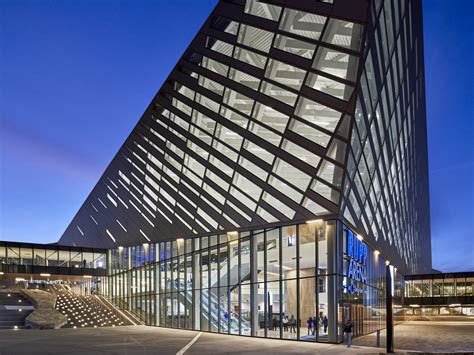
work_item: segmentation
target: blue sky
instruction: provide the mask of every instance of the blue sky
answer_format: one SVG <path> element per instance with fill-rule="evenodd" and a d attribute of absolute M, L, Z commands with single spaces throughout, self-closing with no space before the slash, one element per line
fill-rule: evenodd
<path fill-rule="evenodd" d="M 101 175 L 184 50 L 215 5 L 215 0 L 134 1 L 114 0 L 38 1 L 0 0 L 0 239 L 45 243 L 57 241 Z M 473 234 L 474 206 L 473 172 L 474 168 L 473 115 L 473 42 L 472 17 L 474 2 L 467 0 L 457 2 L 455 7 L 441 0 L 424 0 L 425 49 L 430 179 L 431 218 L 434 267 L 446 271 L 474 270 Z"/>

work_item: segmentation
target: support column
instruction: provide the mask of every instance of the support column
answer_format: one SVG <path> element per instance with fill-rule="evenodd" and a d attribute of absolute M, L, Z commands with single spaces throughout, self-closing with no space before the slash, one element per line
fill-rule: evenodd
<path fill-rule="evenodd" d="M 201 306 L 201 284 L 200 259 L 200 255 L 199 251 L 200 249 L 199 242 L 199 238 L 193 241 L 196 243 L 194 250 L 199 252 L 194 252 L 193 257 L 192 279 L 193 289 L 192 311 L 193 313 L 193 330 L 201 330 Z"/>
<path fill-rule="evenodd" d="M 387 321 L 386 328 L 386 349 L 387 353 L 394 353 L 393 334 L 393 295 L 392 290 L 393 286 L 392 271 L 392 265 L 386 265 L 386 323 Z"/>
<path fill-rule="evenodd" d="M 326 233 L 327 241 L 327 259 L 328 263 L 327 274 L 332 276 L 327 276 L 327 292 L 328 308 L 327 312 L 328 322 L 328 342 L 337 343 L 338 317 L 338 264 L 340 256 L 340 239 L 341 227 L 339 221 L 328 221 Z"/>
<path fill-rule="evenodd" d="M 257 250 L 256 239 L 254 235 L 250 235 L 250 277 L 251 283 L 250 288 L 251 310 L 251 336 L 257 336 L 259 327 L 258 306 L 258 271 L 257 254 Z"/>

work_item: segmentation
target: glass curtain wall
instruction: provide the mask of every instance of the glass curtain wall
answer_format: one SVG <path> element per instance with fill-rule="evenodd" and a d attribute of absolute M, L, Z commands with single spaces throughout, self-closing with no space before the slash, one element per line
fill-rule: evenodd
<path fill-rule="evenodd" d="M 357 334 L 364 334 L 381 328 L 384 317 L 384 263 L 381 257 L 373 256 L 369 257 L 368 278 L 365 295 L 349 295 L 344 290 L 345 279 L 342 258 L 342 239 L 343 231 L 341 222 L 316 220 L 309 223 L 266 229 L 231 233 L 118 249 L 110 251 L 109 277 L 103 280 L 106 295 L 121 308 L 131 310 L 148 325 L 248 336 L 313 341 L 341 342 L 343 321 L 350 316 L 357 324 Z"/>

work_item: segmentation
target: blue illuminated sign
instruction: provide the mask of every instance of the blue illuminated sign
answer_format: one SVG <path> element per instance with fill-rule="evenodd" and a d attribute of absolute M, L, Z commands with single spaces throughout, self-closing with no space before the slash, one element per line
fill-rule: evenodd
<path fill-rule="evenodd" d="M 346 237 L 346 254 L 349 258 L 348 266 L 346 276 L 350 279 L 360 282 L 364 284 L 367 282 L 367 273 L 366 269 L 367 257 L 367 245 L 363 241 L 358 239 L 350 230 L 347 230 Z M 365 291 L 357 287 L 351 283 L 346 288 L 349 293 L 362 293 Z"/>

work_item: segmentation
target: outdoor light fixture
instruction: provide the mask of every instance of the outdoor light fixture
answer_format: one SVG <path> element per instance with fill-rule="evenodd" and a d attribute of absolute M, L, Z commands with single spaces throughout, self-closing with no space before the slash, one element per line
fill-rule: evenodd
<path fill-rule="evenodd" d="M 450 304 L 449 307 L 459 307 L 462 305 L 460 304 Z"/>
<path fill-rule="evenodd" d="M 123 246 L 119 246 L 118 248 L 119 252 L 123 251 Z"/>
<path fill-rule="evenodd" d="M 374 254 L 378 256 L 380 253 L 378 250 L 374 250 Z"/>
<path fill-rule="evenodd" d="M 49 277 L 52 275 L 48 273 L 40 273 L 40 276 L 45 277 Z"/>
<path fill-rule="evenodd" d="M 412 304 L 408 306 L 415 308 L 420 307 L 420 305 L 416 304 Z"/>
<path fill-rule="evenodd" d="M 361 235 L 357 234 L 356 236 L 358 240 L 362 241 L 363 239 L 363 237 Z"/>
<path fill-rule="evenodd" d="M 92 276 L 90 275 L 85 275 L 82 277 L 87 278 L 92 278 Z"/>
<path fill-rule="evenodd" d="M 390 261 L 388 260 L 386 260 L 385 263 L 387 266 L 390 265 Z"/>
<path fill-rule="evenodd" d="M 4 275 L 4 272 L 0 272 L 0 275 Z"/>
<path fill-rule="evenodd" d="M 24 281 L 26 280 L 23 278 L 15 278 L 15 281 L 19 282 Z"/>

